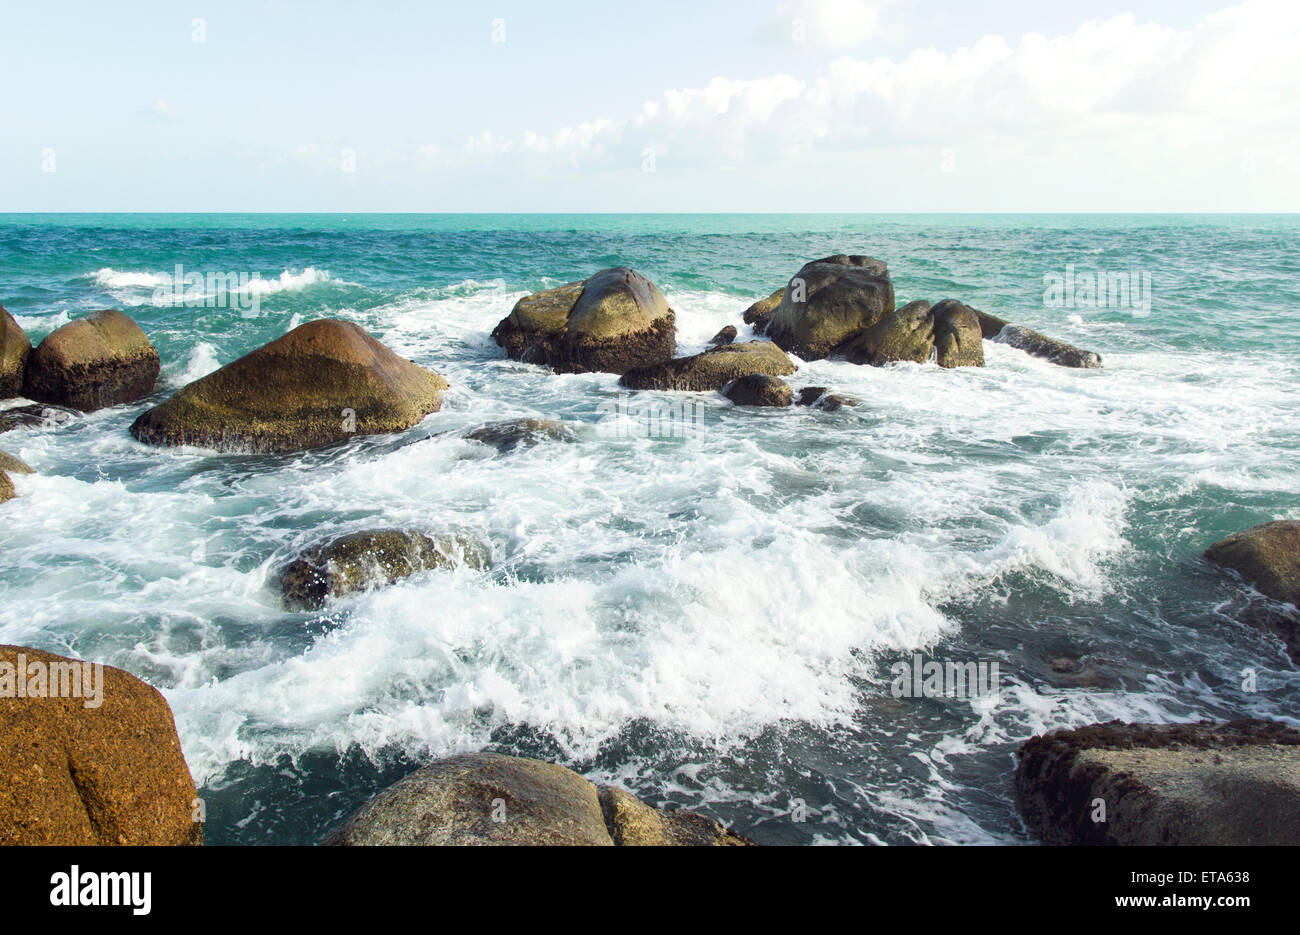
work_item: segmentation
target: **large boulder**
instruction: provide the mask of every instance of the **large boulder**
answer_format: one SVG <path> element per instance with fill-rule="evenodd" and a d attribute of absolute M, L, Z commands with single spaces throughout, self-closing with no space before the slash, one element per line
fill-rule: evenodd
<path fill-rule="evenodd" d="M 116 310 L 104 310 L 66 324 L 50 334 L 31 352 L 27 365 L 23 394 L 34 400 L 90 411 L 134 401 L 152 392 L 160 370 L 159 356 L 143 330 L 129 317 Z"/>
<path fill-rule="evenodd" d="M 1077 368 L 1095 369 L 1102 367 L 1102 360 L 1100 355 L 1052 338 L 1026 327 L 1012 324 L 1000 318 L 977 311 L 983 337 L 1024 351 L 1032 356 L 1040 357 L 1058 365 Z"/>
<path fill-rule="evenodd" d="M 4 308 L 0 305 L 0 400 L 22 395 L 25 371 L 31 348 L 30 340 L 22 328 Z"/>
<path fill-rule="evenodd" d="M 327 319 L 310 322 L 181 389 L 168 400 L 137 418 L 130 431 L 141 442 L 162 445 L 186 445 L 246 452 L 292 452 L 324 446 L 356 436 L 398 432 L 410 427 L 440 408 L 447 382 L 439 375 L 402 358 L 353 323 Z"/>
<path fill-rule="evenodd" d="M 878 322 L 862 331 L 849 342 L 840 348 L 840 353 L 851 363 L 880 366 L 891 362 L 908 361 L 924 364 L 929 358 L 934 347 L 934 317 L 928 301 L 916 300 L 887 315 Z"/>
<path fill-rule="evenodd" d="M 603 270 L 586 279 L 521 298 L 509 315 L 499 323 L 491 336 L 514 360 L 548 365 L 561 374 L 598 371 L 620 374 L 632 368 L 660 362 L 671 357 L 675 349 L 675 315 L 656 286 L 640 274 L 623 266 Z"/>
<path fill-rule="evenodd" d="M 1300 521 L 1284 520 L 1266 523 L 1227 537 L 1212 545 L 1205 554 L 1210 561 L 1233 570 L 1262 593 L 1273 600 L 1300 608 Z M 1300 663 L 1300 613 L 1286 612 L 1253 615 L 1249 621 L 1283 640 L 1292 659 Z"/>
<path fill-rule="evenodd" d="M 633 389 L 652 390 L 717 391 L 731 381 L 748 374 L 757 373 L 779 376 L 794 374 L 796 367 L 792 360 L 773 342 L 761 340 L 736 344 L 729 344 L 711 348 L 699 354 L 627 371 L 620 379 L 620 385 Z"/>
<path fill-rule="evenodd" d="M 463 565 L 477 569 L 487 568 L 491 563 L 488 549 L 463 537 L 449 534 L 433 536 L 415 531 L 399 529 L 377 529 L 350 534 L 309 547 L 280 569 L 279 580 L 286 603 L 296 609 L 318 609 L 330 598 L 389 584 L 423 571 L 440 568 L 448 569 Z"/>
<path fill-rule="evenodd" d="M 124 671 L 15 646 L 0 647 L 0 845 L 196 845 L 203 841 L 195 786 L 182 754 L 171 711 L 159 691 Z"/>
<path fill-rule="evenodd" d="M 766 335 L 782 347 L 806 360 L 820 359 L 829 356 L 850 340 L 894 312 L 894 294 L 886 264 L 871 257 L 838 255 L 805 264 L 784 289 L 782 298 L 766 327 Z"/>
<path fill-rule="evenodd" d="M 654 811 L 626 793 L 602 789 L 567 768 L 551 763 L 493 753 L 477 753 L 450 757 L 417 770 L 372 799 L 322 841 L 328 845 L 522 845 L 599 846 L 665 844 L 746 844 L 751 843 L 704 817 Z"/>
<path fill-rule="evenodd" d="M 737 406 L 786 407 L 791 405 L 793 395 L 791 387 L 784 381 L 771 375 L 754 373 L 743 376 L 731 382 L 721 389 L 722 394 Z"/>
<path fill-rule="evenodd" d="M 951 368 L 962 366 L 984 366 L 985 362 L 982 343 L 982 329 L 978 311 L 954 299 L 946 299 L 934 305 L 932 309 L 936 361 L 940 367 Z"/>
<path fill-rule="evenodd" d="M 1033 738 L 1021 747 L 1015 781 L 1017 802 L 1032 832 L 1046 843 L 1056 845 L 1300 845 L 1300 732 L 1275 721 L 1244 720 L 1221 724 L 1143 725 L 1114 722 L 1055 732 Z"/>

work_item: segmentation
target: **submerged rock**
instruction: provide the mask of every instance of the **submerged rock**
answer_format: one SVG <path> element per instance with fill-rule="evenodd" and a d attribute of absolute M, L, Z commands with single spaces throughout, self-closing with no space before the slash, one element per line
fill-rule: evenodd
<path fill-rule="evenodd" d="M 318 609 L 330 598 L 389 584 L 420 572 L 439 568 L 448 569 L 463 565 L 480 570 L 491 566 L 489 549 L 460 536 L 452 535 L 433 536 L 405 529 L 375 529 L 347 535 L 309 547 L 283 567 L 279 574 L 279 581 L 287 606 L 300 609 Z"/>
<path fill-rule="evenodd" d="M 851 407 L 859 405 L 858 400 L 850 396 L 839 394 L 830 393 L 826 387 L 811 386 L 802 388 L 795 399 L 795 404 L 801 406 L 807 406 L 829 412 L 833 412 L 845 407 Z"/>
<path fill-rule="evenodd" d="M 159 691 L 126 672 L 106 665 L 97 670 L 88 663 L 22 647 L 0 645 L 0 762 L 0 845 L 189 845 L 203 841 L 195 786 L 182 754 L 171 710 Z M 20 663 L 25 672 L 23 698 L 15 691 Z M 48 675 L 37 695 L 35 678 L 40 672 Z M 56 678 L 60 686 L 58 693 L 50 690 Z"/>
<path fill-rule="evenodd" d="M 57 406 L 28 404 L 0 410 L 0 433 L 23 427 L 36 426 L 51 426 L 68 423 L 79 417 L 80 413 L 70 408 Z"/>
<path fill-rule="evenodd" d="M 573 441 L 578 437 L 574 428 L 560 421 L 535 418 L 523 418 L 485 424 L 464 431 L 461 437 L 493 447 L 504 453 L 523 447 L 530 447 L 544 440 Z"/>
<path fill-rule="evenodd" d="M 0 400 L 22 395 L 25 371 L 31 348 L 30 340 L 22 328 L 4 308 L 0 305 Z"/>
<path fill-rule="evenodd" d="M 91 411 L 133 401 L 152 392 L 160 370 L 159 356 L 143 330 L 131 319 L 119 311 L 105 310 L 68 323 L 51 333 L 32 351 L 28 359 L 23 394 L 37 401 L 67 406 L 83 411 Z"/>
<path fill-rule="evenodd" d="M 820 359 L 831 355 L 847 342 L 894 312 L 894 292 L 885 263 L 870 257 L 837 255 L 805 264 L 786 287 L 766 329 L 766 334 L 784 349 L 806 360 Z"/>
<path fill-rule="evenodd" d="M 719 331 L 708 343 L 715 346 L 729 345 L 733 343 L 738 335 L 738 331 L 736 327 L 732 325 L 728 325 Z"/>
<path fill-rule="evenodd" d="M 648 365 L 669 359 L 675 351 L 675 316 L 657 287 L 642 275 L 625 267 L 605 269 L 584 280 L 530 295 L 520 300 L 491 335 L 512 359 L 547 365 L 562 373 L 600 371 L 620 374 L 635 367 Z"/>
<path fill-rule="evenodd" d="M 594 846 L 665 844 L 751 844 L 703 816 L 657 812 L 621 790 L 601 789 L 573 771 L 553 763 L 493 753 L 474 753 L 447 758 L 415 771 L 368 802 L 321 843 L 328 845 L 437 845 Z"/>
<path fill-rule="evenodd" d="M 792 390 L 785 381 L 769 375 L 756 373 L 737 378 L 722 389 L 722 394 L 736 405 L 744 406 L 785 407 L 790 405 L 792 400 Z"/>
<path fill-rule="evenodd" d="M 400 357 L 353 323 L 327 319 L 306 323 L 261 348 L 184 387 L 164 403 L 139 417 L 130 430 L 139 441 L 160 445 L 186 445 L 247 452 L 291 452 L 319 447 L 358 436 L 403 431 L 439 409 L 447 383 L 437 374 Z"/>
<path fill-rule="evenodd" d="M 1016 801 L 1033 833 L 1047 844 L 1190 845 L 1300 845 L 1300 732 L 1271 720 L 1243 720 L 1222 724 L 1149 725 L 1114 722 L 1040 735 L 1021 746 L 1016 774 Z"/>
<path fill-rule="evenodd" d="M 1091 369 L 1100 368 L 1102 364 L 1101 356 L 1047 336 L 1028 328 L 1012 324 L 994 316 L 977 311 L 984 338 L 1008 345 L 1062 366 Z"/>
<path fill-rule="evenodd" d="M 1227 537 L 1211 546 L 1204 554 L 1208 560 L 1236 572 L 1246 581 L 1273 600 L 1300 608 L 1300 521 L 1284 520 L 1266 523 Z M 1270 613 L 1249 621 L 1280 637 L 1285 642 L 1289 655 L 1300 664 L 1300 613 Z"/>
<path fill-rule="evenodd" d="M 653 390 L 708 391 L 721 390 L 727 383 L 744 375 L 757 373 L 779 376 L 793 374 L 796 368 L 792 360 L 773 342 L 760 340 L 711 348 L 699 354 L 627 371 L 620 380 L 620 385 L 633 389 Z"/>

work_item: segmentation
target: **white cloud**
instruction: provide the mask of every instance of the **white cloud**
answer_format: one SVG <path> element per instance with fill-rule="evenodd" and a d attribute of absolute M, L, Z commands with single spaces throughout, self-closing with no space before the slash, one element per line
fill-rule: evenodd
<path fill-rule="evenodd" d="M 798 0 L 784 3 L 759 30 L 759 36 L 769 42 L 805 44 L 814 48 L 842 51 L 856 48 L 871 40 L 898 41 L 903 35 L 901 23 L 890 18 L 898 0 Z"/>

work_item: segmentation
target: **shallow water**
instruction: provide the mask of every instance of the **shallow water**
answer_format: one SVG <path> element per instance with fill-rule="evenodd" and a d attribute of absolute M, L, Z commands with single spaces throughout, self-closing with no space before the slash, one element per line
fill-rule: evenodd
<path fill-rule="evenodd" d="M 370 795 L 428 757 L 484 748 L 557 759 L 598 780 L 621 782 L 650 801 L 702 808 L 763 843 L 1024 843 L 1010 788 L 1016 743 L 1044 729 L 1115 718 L 1166 721 L 1253 714 L 1295 721 L 1300 675 L 1274 642 L 1240 622 L 1262 600 L 1199 558 L 1204 547 L 1228 532 L 1300 511 L 1294 329 L 1300 318 L 1300 220 L 1293 217 L 375 216 L 0 216 L 0 300 L 35 339 L 93 308 L 120 307 L 145 327 L 164 360 L 157 396 L 61 425 L 15 429 L 0 444 L 37 468 L 3 512 L 0 640 L 113 663 L 160 685 L 174 709 L 186 757 L 207 803 L 209 843 L 309 843 Z M 606 414 L 628 400 L 610 374 L 558 376 L 505 359 L 488 334 L 522 294 L 625 264 L 653 278 L 677 312 L 679 353 L 692 352 L 739 315 L 814 258 L 836 252 L 868 253 L 889 261 L 898 299 L 954 297 L 1103 354 L 1104 370 L 1068 370 L 987 341 L 985 369 L 803 363 L 791 385 L 827 385 L 863 403 L 834 413 L 735 409 L 715 394 L 688 394 L 692 419 L 688 438 L 638 438 L 612 431 Z M 179 387 L 312 318 L 347 318 L 452 383 L 442 410 L 408 432 L 294 456 L 256 457 L 146 448 L 126 433 L 132 419 Z M 298 548 L 319 538 L 379 525 L 461 530 L 491 545 L 493 570 L 429 573 L 304 614 L 281 608 L 273 571 Z M 889 666 L 918 652 L 938 661 L 998 662 L 1002 689 L 996 698 L 893 698 Z M 1067 269 L 1150 272 L 1152 310 L 1044 307 L 1044 275 Z M 175 265 L 190 271 L 259 274 L 257 311 L 176 303 Z M 527 415 L 576 422 L 579 437 L 503 452 L 456 436 L 460 428 Z M 1083 659 L 1082 674 L 1052 670 L 1059 658 Z M 1258 691 L 1241 690 L 1245 668 L 1257 670 Z"/>

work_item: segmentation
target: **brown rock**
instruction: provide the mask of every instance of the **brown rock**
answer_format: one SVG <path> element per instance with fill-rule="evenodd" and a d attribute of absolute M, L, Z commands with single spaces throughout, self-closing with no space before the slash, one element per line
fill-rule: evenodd
<path fill-rule="evenodd" d="M 963 366 L 984 366 L 985 360 L 982 345 L 982 330 L 978 312 L 954 299 L 946 299 L 933 306 L 932 311 L 937 365 L 947 368 Z"/>
<path fill-rule="evenodd" d="M 984 338 L 1011 346 L 1059 365 L 1078 368 L 1094 369 L 1102 367 L 1102 360 L 1100 355 L 1057 340 L 1025 327 L 1011 324 L 997 317 L 976 310 Z"/>
<path fill-rule="evenodd" d="M 836 353 L 841 346 L 894 312 L 894 294 L 886 264 L 871 257 L 837 255 L 805 264 L 787 286 L 766 330 L 766 334 L 784 349 L 806 360 L 821 359 Z"/>
<path fill-rule="evenodd" d="M 15 456 L 4 451 L 0 451 L 0 470 L 10 473 L 32 474 L 36 472 L 23 461 Z"/>
<path fill-rule="evenodd" d="M 145 334 L 134 321 L 119 311 L 105 310 L 68 323 L 49 334 L 29 356 L 23 394 L 37 401 L 67 406 L 83 411 L 91 411 L 133 401 L 152 392 L 160 369 L 158 354 Z"/>
<path fill-rule="evenodd" d="M 0 470 L 0 504 L 12 499 L 17 495 L 11 479 L 3 470 Z"/>
<path fill-rule="evenodd" d="M 916 300 L 885 316 L 873 325 L 862 330 L 839 351 L 851 363 L 878 366 L 903 361 L 922 363 L 928 361 L 934 346 L 934 319 L 929 302 Z"/>
<path fill-rule="evenodd" d="M 83 663 L 20 646 L 0 646 L 0 697 L 0 728 L 0 845 L 188 845 L 202 842 L 202 825 L 194 819 L 197 802 L 195 786 L 183 757 L 170 708 L 159 692 L 127 672 L 104 665 L 99 707 L 86 707 L 94 693 L 85 682 L 69 682 L 72 672 L 85 672 Z M 33 697 L 37 689 L 29 674 L 25 697 L 17 697 L 14 671 L 21 661 L 29 671 L 33 663 L 50 674 L 44 692 L 59 679 L 64 697 Z M 68 697 L 70 684 L 82 685 L 81 697 Z"/>
<path fill-rule="evenodd" d="M 590 278 L 524 297 L 493 331 L 493 339 L 506 350 L 508 357 L 525 362 L 544 364 L 562 373 L 601 372 L 622 373 L 635 367 L 661 362 L 671 357 L 675 349 L 675 317 L 656 285 L 640 274 L 625 267 L 604 269 Z"/>
<path fill-rule="evenodd" d="M 31 343 L 24 331 L 4 308 L 0 305 L 0 399 L 22 396 L 25 369 L 31 349 Z"/>
<path fill-rule="evenodd" d="M 1279 602 L 1300 608 L 1300 521 L 1285 520 L 1266 523 L 1227 537 L 1211 546 L 1205 553 L 1207 559 L 1234 571 L 1268 597 Z M 1276 613 L 1271 612 L 1249 616 L 1247 621 L 1283 639 L 1291 658 L 1300 664 L 1300 615 L 1285 611 Z"/>
<path fill-rule="evenodd" d="M 711 348 L 699 354 L 627 371 L 620 380 L 620 385 L 633 389 L 653 390 L 718 391 L 729 382 L 747 374 L 758 373 L 776 376 L 793 374 L 796 368 L 792 360 L 773 342 L 759 340 Z"/>
<path fill-rule="evenodd" d="M 736 327 L 732 325 L 728 325 L 719 331 L 708 343 L 715 346 L 719 346 L 732 344 L 738 335 L 738 331 Z"/>
<path fill-rule="evenodd" d="M 1021 746 L 1015 780 L 1017 802 L 1031 830 L 1048 845 L 1229 845 L 1300 844 L 1300 731 L 1272 721 L 1242 720 L 1223 724 L 1127 725 L 1117 721 L 1038 736 Z"/>
<path fill-rule="evenodd" d="M 626 791 L 616 787 L 601 786 L 598 792 L 606 826 L 614 843 L 620 846 L 752 846 L 753 842 L 731 831 L 712 819 L 690 811 L 663 811 L 647 805 Z"/>
<path fill-rule="evenodd" d="M 254 452 L 291 452 L 319 447 L 359 436 L 403 431 L 439 409 L 447 383 L 437 374 L 400 357 L 353 323 L 327 319 L 304 324 L 269 344 L 184 387 L 165 402 L 137 418 L 130 431 L 139 441 L 161 445 L 193 445 L 212 449 Z"/>
<path fill-rule="evenodd" d="M 785 381 L 769 375 L 755 373 L 738 378 L 722 389 L 722 394 L 739 406 L 784 407 L 791 405 L 792 399 L 792 390 Z"/>
<path fill-rule="evenodd" d="M 746 309 L 742 316 L 744 323 L 752 325 L 757 336 L 763 334 L 777 308 L 780 304 L 787 288 L 783 286 L 764 299 L 760 299 Z"/>

